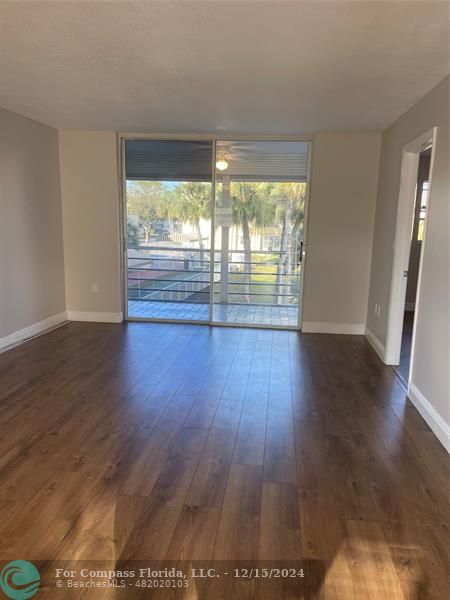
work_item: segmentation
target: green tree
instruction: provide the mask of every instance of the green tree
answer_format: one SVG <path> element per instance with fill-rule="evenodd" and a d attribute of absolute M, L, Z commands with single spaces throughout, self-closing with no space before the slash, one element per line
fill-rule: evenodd
<path fill-rule="evenodd" d="M 171 215 L 189 223 L 193 226 L 198 240 L 200 252 L 200 260 L 203 269 L 205 255 L 203 241 L 201 233 L 200 223 L 201 219 L 208 219 L 210 215 L 211 187 L 209 183 L 195 182 L 183 182 L 172 191 L 171 198 Z"/>
<path fill-rule="evenodd" d="M 252 268 L 250 226 L 256 226 L 263 227 L 265 224 L 270 223 L 273 217 L 274 210 L 274 206 L 271 200 L 271 196 L 273 185 L 269 183 L 237 182 L 231 182 L 231 204 L 234 223 L 241 226 L 243 239 L 244 253 L 244 284 L 246 301 L 250 303 L 251 266 Z"/>
<path fill-rule="evenodd" d="M 139 222 L 144 232 L 145 240 L 145 244 L 148 244 L 152 227 L 155 221 L 166 218 L 168 213 L 167 200 L 167 195 L 162 186 L 161 182 L 153 181 L 127 181 L 127 209 L 129 215 L 137 215 L 139 218 Z"/>
<path fill-rule="evenodd" d="M 277 267 L 276 286 L 276 293 L 281 294 L 281 284 L 282 276 L 287 273 L 293 275 L 296 269 L 297 259 L 298 231 L 303 226 L 304 218 L 304 202 L 305 198 L 306 184 L 302 182 L 286 182 L 276 184 L 273 193 L 277 203 L 277 212 L 278 218 L 282 225 L 282 231 L 280 247 L 280 253 Z M 282 296 L 276 295 L 275 302 L 277 303 Z"/>
<path fill-rule="evenodd" d="M 139 243 L 139 234 L 138 227 L 134 224 L 129 221 L 127 223 L 127 234 L 128 246 L 137 246 Z"/>
<path fill-rule="evenodd" d="M 291 227 L 290 234 L 289 263 L 289 270 L 292 274 L 295 270 L 297 262 L 298 248 L 298 234 L 302 231 L 304 223 L 305 209 L 306 183 L 302 182 L 284 184 L 290 205 L 290 223 Z"/>

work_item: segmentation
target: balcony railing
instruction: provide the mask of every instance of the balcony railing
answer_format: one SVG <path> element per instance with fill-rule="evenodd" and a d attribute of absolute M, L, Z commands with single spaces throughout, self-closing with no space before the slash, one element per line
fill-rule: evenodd
<path fill-rule="evenodd" d="M 211 252 L 209 248 L 190 248 L 171 245 L 166 240 L 163 244 L 128 247 L 128 296 L 129 300 L 209 303 L 211 279 Z M 230 304 L 265 305 L 278 305 L 297 304 L 300 281 L 300 263 L 286 252 L 266 250 L 252 251 L 249 260 L 245 260 L 244 250 L 229 250 L 225 266 L 221 250 L 214 251 L 213 288 L 215 303 L 224 302 Z M 222 280 L 224 272 L 227 276 Z"/>

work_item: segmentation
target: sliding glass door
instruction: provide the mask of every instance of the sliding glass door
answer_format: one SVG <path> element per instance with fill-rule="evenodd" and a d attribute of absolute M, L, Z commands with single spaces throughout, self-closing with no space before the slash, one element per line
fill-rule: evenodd
<path fill-rule="evenodd" d="M 298 328 L 300 308 L 308 151 L 308 142 L 262 141 L 186 141 L 131 139 L 125 141 L 125 152 L 126 294 L 128 318 L 172 321 L 211 322 L 222 324 Z"/>
<path fill-rule="evenodd" d="M 298 327 L 300 292 L 302 268 L 308 144 L 304 142 L 238 141 L 217 141 L 216 148 L 215 255 L 214 262 L 214 293 L 213 320 L 220 323 L 290 327 Z"/>
<path fill-rule="evenodd" d="M 213 142 L 181 141 L 126 140 L 125 146 L 127 254 L 127 289 L 128 317 L 170 320 L 210 321 L 211 206 Z"/>

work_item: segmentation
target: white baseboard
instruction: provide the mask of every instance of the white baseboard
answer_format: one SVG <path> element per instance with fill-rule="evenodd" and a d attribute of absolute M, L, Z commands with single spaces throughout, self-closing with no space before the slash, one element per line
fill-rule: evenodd
<path fill-rule="evenodd" d="M 338 334 L 342 334 L 363 335 L 365 332 L 365 325 L 356 323 L 341 323 L 319 322 L 302 322 L 301 331 L 305 333 L 317 333 Z"/>
<path fill-rule="evenodd" d="M 366 327 L 365 334 L 367 339 L 369 343 L 378 355 L 383 362 L 385 362 L 385 348 L 383 344 L 379 340 L 370 330 L 370 329 Z"/>
<path fill-rule="evenodd" d="M 67 314 L 65 311 L 55 315 L 54 315 L 10 334 L 6 337 L 0 338 L 0 352 L 1 352 L 24 342 L 29 339 L 44 333 L 59 326 L 67 321 Z"/>
<path fill-rule="evenodd" d="M 67 311 L 67 318 L 71 321 L 93 322 L 106 323 L 121 323 L 123 320 L 123 312 L 98 312 L 76 311 Z"/>
<path fill-rule="evenodd" d="M 450 427 L 443 419 L 412 381 L 409 385 L 408 396 L 411 401 L 436 436 L 450 455 Z"/>

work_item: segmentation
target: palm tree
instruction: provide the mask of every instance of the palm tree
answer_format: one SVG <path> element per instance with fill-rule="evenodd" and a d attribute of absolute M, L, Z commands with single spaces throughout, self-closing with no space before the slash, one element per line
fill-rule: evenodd
<path fill-rule="evenodd" d="M 204 262 L 204 248 L 200 225 L 201 218 L 208 219 L 210 215 L 211 187 L 209 183 L 195 182 L 184 182 L 175 188 L 174 193 L 174 204 L 172 210 L 173 215 L 192 224 L 196 233 L 199 245 L 200 253 L 201 268 L 203 268 Z"/>
<path fill-rule="evenodd" d="M 288 242 L 290 215 L 291 207 L 288 200 L 285 196 L 281 196 L 278 200 L 277 210 L 278 218 L 281 222 L 282 228 L 280 247 L 277 264 L 277 271 L 275 285 L 275 290 L 274 303 L 277 304 L 281 303 L 280 300 L 282 275 L 286 273 L 286 265 L 287 255 L 286 251 Z"/>
<path fill-rule="evenodd" d="M 244 251 L 244 285 L 246 302 L 250 302 L 251 267 L 252 267 L 251 252 L 250 226 L 262 226 L 270 220 L 273 205 L 270 200 L 272 188 L 272 184 L 268 183 L 238 182 L 231 183 L 231 202 L 233 218 L 233 222 L 242 227 L 242 231 Z"/>
<path fill-rule="evenodd" d="M 290 238 L 289 259 L 288 264 L 290 273 L 294 272 L 296 267 L 298 250 L 297 245 L 298 242 L 297 237 L 299 230 L 303 228 L 304 218 L 306 187 L 306 183 L 302 182 L 284 184 L 287 188 L 288 196 L 290 204 L 290 221 L 291 225 Z"/>
<path fill-rule="evenodd" d="M 281 280 L 282 274 L 286 273 L 286 267 L 289 274 L 292 275 L 295 271 L 297 259 L 297 236 L 299 228 L 303 226 L 304 216 L 304 204 L 306 184 L 302 182 L 285 182 L 276 185 L 274 194 L 278 201 L 278 206 L 279 218 L 282 223 L 282 233 L 280 247 L 280 254 L 277 269 L 275 302 L 278 303 L 279 295 L 281 292 Z M 288 249 L 288 239 L 290 236 L 290 243 Z"/>

